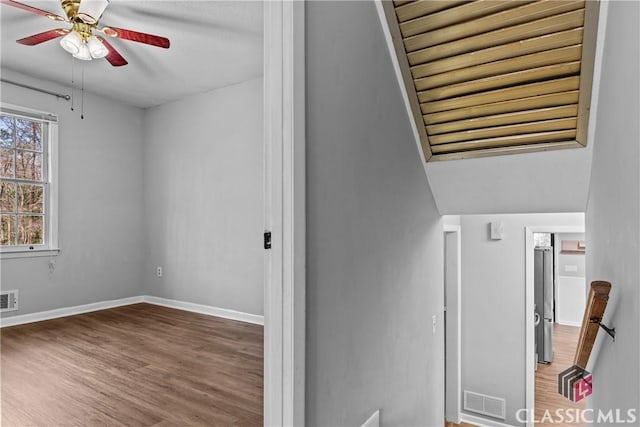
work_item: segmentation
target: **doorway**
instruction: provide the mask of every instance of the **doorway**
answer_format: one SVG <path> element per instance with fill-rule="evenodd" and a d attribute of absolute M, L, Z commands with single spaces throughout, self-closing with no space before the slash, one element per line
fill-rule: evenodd
<path fill-rule="evenodd" d="M 461 393 L 461 263 L 461 227 L 457 225 L 444 225 L 444 299 L 443 303 L 444 311 L 443 315 L 444 321 L 444 347 L 445 351 L 444 360 L 444 412 L 445 422 L 460 423 L 461 403 L 460 399 Z"/>
<path fill-rule="evenodd" d="M 557 393 L 557 374 L 572 365 L 579 334 L 579 328 L 584 310 L 586 290 L 584 274 L 584 227 L 526 227 L 525 251 L 526 257 L 526 400 L 528 417 L 527 426 L 533 426 L 533 419 L 541 420 L 547 410 L 553 415 L 555 410 L 578 407 Z"/>

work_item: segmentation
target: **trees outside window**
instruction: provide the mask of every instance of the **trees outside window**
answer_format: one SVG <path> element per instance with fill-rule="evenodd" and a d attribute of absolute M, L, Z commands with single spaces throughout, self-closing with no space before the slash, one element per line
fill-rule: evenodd
<path fill-rule="evenodd" d="M 3 111 L 0 115 L 0 247 L 15 247 L 26 246 L 28 250 L 38 245 L 46 245 L 48 229 L 49 183 L 48 157 L 49 145 L 49 122 L 7 113 Z"/>

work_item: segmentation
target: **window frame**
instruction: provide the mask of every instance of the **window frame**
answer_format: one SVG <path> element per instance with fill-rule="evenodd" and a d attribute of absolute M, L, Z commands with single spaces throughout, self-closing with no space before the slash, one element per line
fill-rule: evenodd
<path fill-rule="evenodd" d="M 29 245 L 0 246 L 0 259 L 7 259 L 58 255 L 60 251 L 58 229 L 58 150 L 59 146 L 58 135 L 58 116 L 53 114 L 25 107 L 0 102 L 0 113 L 26 119 L 41 121 L 46 124 L 43 129 L 43 160 L 44 208 L 43 217 L 45 231 L 43 244 Z M 13 179 L 17 184 L 22 180 Z"/>

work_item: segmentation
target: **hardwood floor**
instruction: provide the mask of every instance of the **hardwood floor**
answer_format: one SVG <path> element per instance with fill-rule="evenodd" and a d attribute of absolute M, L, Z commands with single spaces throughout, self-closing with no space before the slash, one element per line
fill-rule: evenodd
<path fill-rule="evenodd" d="M 554 353 L 553 362 L 547 365 L 543 364 L 538 364 L 538 368 L 535 375 L 535 420 L 542 420 L 544 415 L 547 410 L 553 415 L 557 409 L 585 409 L 587 408 L 585 399 L 575 404 L 557 392 L 557 375 L 564 370 L 572 366 L 579 337 L 580 328 L 576 327 L 554 324 Z M 535 427 L 549 427 L 558 426 L 557 421 L 555 424 L 549 423 L 537 423 Z M 585 424 L 579 423 L 572 423 L 571 427 L 581 427 Z"/>
<path fill-rule="evenodd" d="M 263 393 L 263 327 L 259 326 L 146 304 L 137 304 L 118 308 L 2 329 L 0 337 L 1 349 L 1 390 L 2 426 L 144 426 L 167 427 L 171 426 L 262 425 Z"/>

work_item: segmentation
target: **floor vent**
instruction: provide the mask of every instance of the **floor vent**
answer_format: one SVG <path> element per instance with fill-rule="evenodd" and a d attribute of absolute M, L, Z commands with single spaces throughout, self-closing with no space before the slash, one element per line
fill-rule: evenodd
<path fill-rule="evenodd" d="M 506 415 L 505 412 L 505 399 L 490 396 L 472 392 L 464 390 L 464 410 L 477 413 L 504 420 Z"/>
<path fill-rule="evenodd" d="M 11 291 L 4 291 L 0 292 L 0 312 L 13 311 L 18 310 L 18 290 L 13 290 Z"/>

